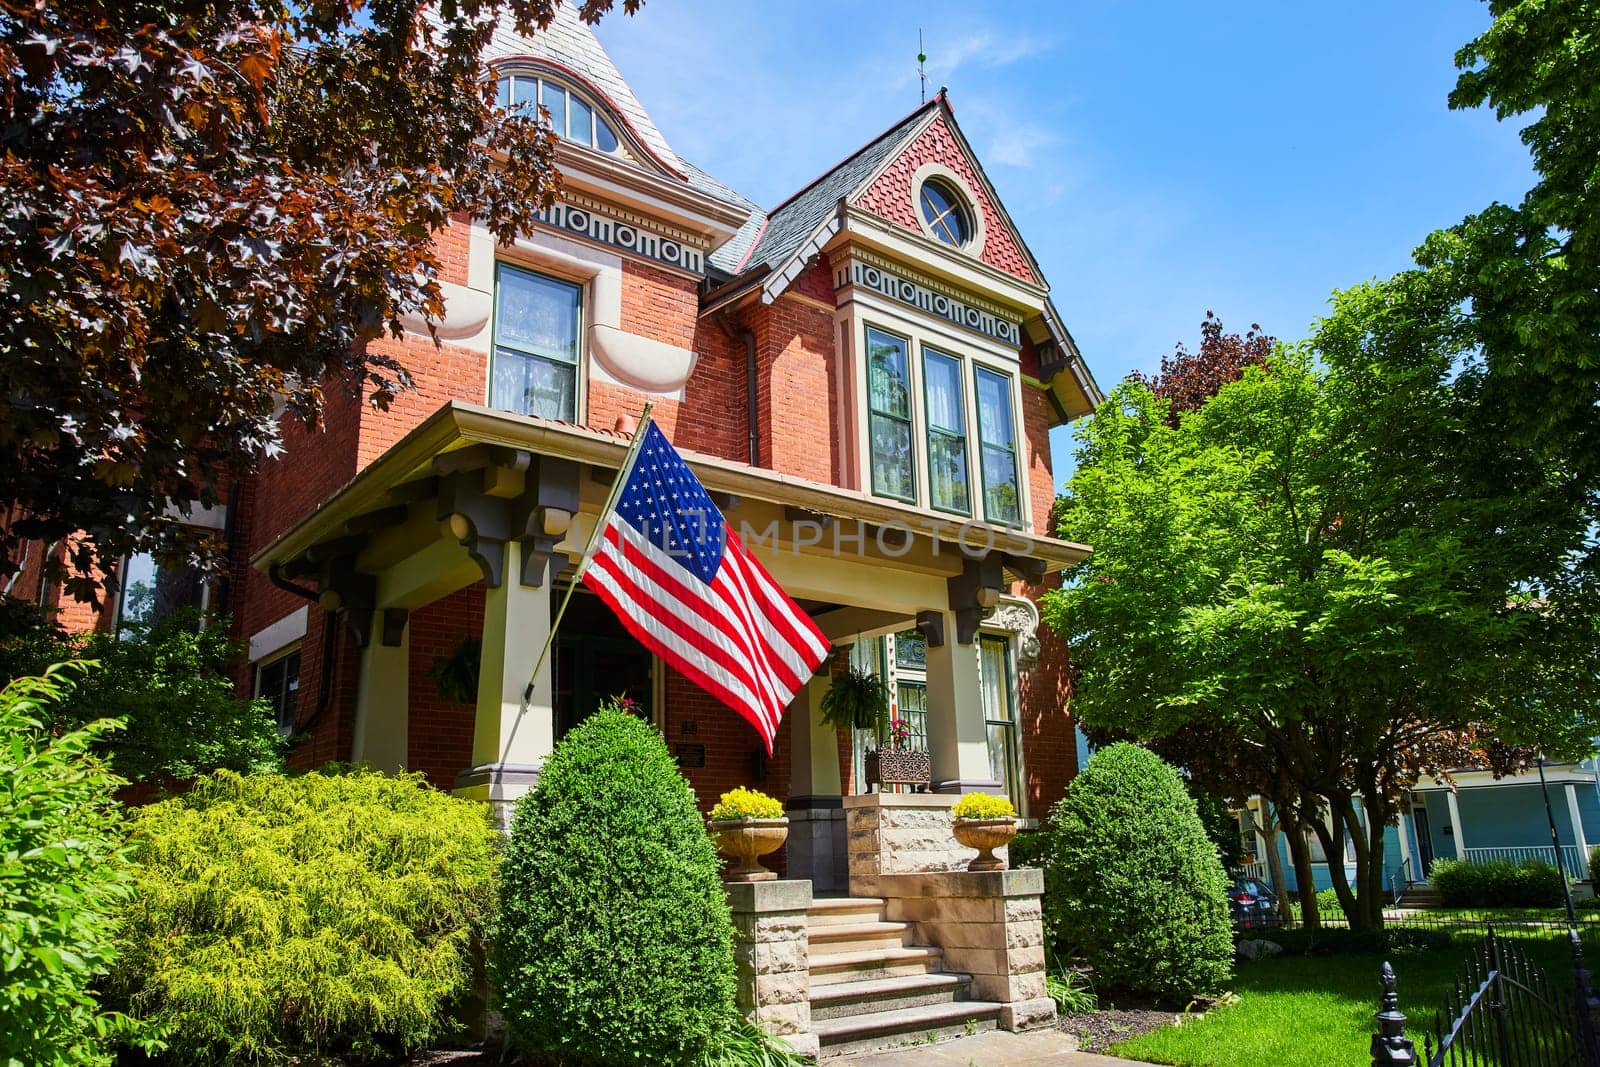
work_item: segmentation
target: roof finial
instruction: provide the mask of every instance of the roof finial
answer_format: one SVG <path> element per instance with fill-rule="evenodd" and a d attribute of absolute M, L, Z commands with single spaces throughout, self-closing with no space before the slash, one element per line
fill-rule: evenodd
<path fill-rule="evenodd" d="M 921 103 L 926 103 L 926 76 L 924 66 L 927 57 L 924 52 L 923 45 L 923 32 L 919 26 L 919 41 L 918 68 L 919 79 L 921 86 Z"/>

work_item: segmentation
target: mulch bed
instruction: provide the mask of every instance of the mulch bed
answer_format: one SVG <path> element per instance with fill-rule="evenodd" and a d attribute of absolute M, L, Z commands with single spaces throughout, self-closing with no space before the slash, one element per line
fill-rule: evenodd
<path fill-rule="evenodd" d="M 1096 1012 L 1060 1015 L 1058 1029 L 1078 1038 L 1081 1051 L 1093 1053 L 1104 1052 L 1112 1046 L 1137 1036 L 1174 1023 L 1181 1018 L 1181 1013 L 1155 1007 L 1148 1004 L 1126 1003 L 1121 1005 L 1111 1004 Z"/>

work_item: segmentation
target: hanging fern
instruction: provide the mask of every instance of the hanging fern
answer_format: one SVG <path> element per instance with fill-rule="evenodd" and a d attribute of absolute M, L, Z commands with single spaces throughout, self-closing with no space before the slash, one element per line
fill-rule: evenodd
<path fill-rule="evenodd" d="M 872 672 L 856 667 L 852 667 L 844 673 L 834 676 L 830 689 L 824 696 L 820 706 L 823 722 L 840 731 L 855 729 L 870 729 L 880 734 L 887 727 L 890 711 L 890 696 L 887 686 Z"/>
<path fill-rule="evenodd" d="M 449 657 L 436 657 L 427 673 L 441 698 L 462 703 L 476 703 L 481 657 L 481 640 L 474 637 L 465 637 L 459 642 Z"/>

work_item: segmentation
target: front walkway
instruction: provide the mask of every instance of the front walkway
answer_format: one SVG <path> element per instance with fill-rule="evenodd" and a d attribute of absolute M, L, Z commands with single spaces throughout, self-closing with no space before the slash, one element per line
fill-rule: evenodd
<path fill-rule="evenodd" d="M 1077 1052 L 1078 1042 L 1073 1036 L 1053 1029 L 1017 1033 L 997 1031 L 946 1041 L 933 1045 L 912 1045 L 902 1048 L 823 1061 L 827 1067 L 1118 1067 L 1136 1062 L 1113 1057 Z"/>

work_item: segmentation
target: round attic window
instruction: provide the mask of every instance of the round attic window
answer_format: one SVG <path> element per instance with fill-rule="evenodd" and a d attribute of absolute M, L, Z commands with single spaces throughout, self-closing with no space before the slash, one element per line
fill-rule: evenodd
<path fill-rule="evenodd" d="M 970 213 L 964 198 L 949 183 L 937 178 L 930 178 L 922 182 L 918 197 L 921 214 L 926 228 L 938 240 L 956 247 L 964 247 L 971 241 L 973 231 Z"/>

